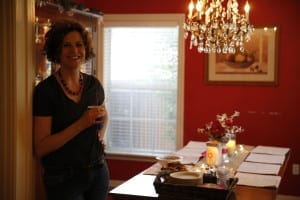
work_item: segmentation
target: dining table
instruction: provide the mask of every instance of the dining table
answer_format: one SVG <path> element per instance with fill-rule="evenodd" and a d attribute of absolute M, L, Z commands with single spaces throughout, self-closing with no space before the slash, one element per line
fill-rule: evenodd
<path fill-rule="evenodd" d="M 163 199 L 157 191 L 154 184 L 160 171 L 161 167 L 159 162 L 155 162 L 153 165 L 137 174 L 129 179 L 125 181 L 116 187 L 109 191 L 109 199 L 120 200 L 124 199 L 137 200 L 145 200 L 168 199 L 172 200 L 175 199 L 192 199 L 190 200 L 198 199 L 203 200 L 207 198 L 201 198 L 201 196 L 195 198 L 195 194 L 193 197 L 189 198 L 190 194 L 184 194 L 184 198 L 179 197 L 183 193 L 179 187 L 178 190 L 174 186 L 174 195 L 170 194 L 169 198 L 165 194 Z M 277 195 L 278 191 L 280 185 L 274 186 L 261 186 L 258 178 L 257 185 L 238 184 L 239 182 L 233 187 L 231 193 L 230 198 L 227 197 L 223 199 L 238 200 L 275 200 Z M 235 175 L 241 164 L 246 161 L 252 151 L 257 146 L 239 145 L 243 147 L 243 153 L 239 153 L 239 155 L 234 158 L 230 158 L 231 160 L 227 166 L 233 167 Z M 275 177 L 283 178 L 287 165 L 290 156 L 290 152 L 288 151 L 284 154 L 284 158 Z M 202 159 L 200 162 L 205 163 L 205 159 Z M 262 154 L 254 154 L 259 156 Z M 199 162 L 196 166 L 200 166 Z M 183 152 L 182 150 L 177 152 Z"/>

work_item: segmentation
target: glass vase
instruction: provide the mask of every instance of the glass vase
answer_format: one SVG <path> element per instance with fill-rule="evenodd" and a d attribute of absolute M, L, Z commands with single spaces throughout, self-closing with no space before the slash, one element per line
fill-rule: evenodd
<path fill-rule="evenodd" d="M 221 143 L 222 149 L 222 155 L 223 163 L 229 163 L 229 156 L 228 152 L 227 143 Z"/>

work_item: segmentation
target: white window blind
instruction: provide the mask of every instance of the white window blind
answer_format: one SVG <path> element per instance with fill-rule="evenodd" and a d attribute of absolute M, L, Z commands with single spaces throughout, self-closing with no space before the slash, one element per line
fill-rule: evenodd
<path fill-rule="evenodd" d="M 182 63 L 183 57 L 182 44 L 181 25 L 178 21 L 178 16 L 170 21 L 169 15 L 166 23 L 163 18 L 164 15 L 160 15 L 160 21 L 153 20 L 157 15 L 149 15 L 145 19 L 145 15 L 139 17 L 135 16 L 128 15 L 118 18 L 122 21 L 114 20 L 112 24 L 109 17 L 104 18 L 103 39 L 103 83 L 107 98 L 106 104 L 109 114 L 109 122 L 106 134 L 106 150 L 108 153 L 152 155 L 173 152 L 182 144 L 182 110 L 183 80 L 181 79 L 183 70 Z M 140 20 L 135 23 L 136 19 Z"/>

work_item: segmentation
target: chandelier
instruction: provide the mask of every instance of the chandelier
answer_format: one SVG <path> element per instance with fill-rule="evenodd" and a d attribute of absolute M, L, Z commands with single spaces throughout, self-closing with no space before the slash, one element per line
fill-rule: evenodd
<path fill-rule="evenodd" d="M 233 54 L 238 51 L 244 52 L 244 42 L 250 41 L 251 35 L 255 28 L 249 22 L 249 15 L 250 7 L 248 1 L 246 3 L 244 9 L 244 14 L 239 13 L 237 0 L 227 0 L 227 3 L 225 7 L 225 0 L 196 0 L 196 4 L 191 0 L 189 7 L 189 12 L 184 24 L 185 38 L 186 40 L 190 35 L 190 49 L 196 47 L 199 53 L 231 53 Z"/>

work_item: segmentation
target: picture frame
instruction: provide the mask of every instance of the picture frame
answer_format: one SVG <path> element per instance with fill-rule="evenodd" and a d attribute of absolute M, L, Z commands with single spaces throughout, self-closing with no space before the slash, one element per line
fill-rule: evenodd
<path fill-rule="evenodd" d="M 263 26 L 261 27 L 256 27 L 249 42 L 244 42 L 245 51 L 242 53 L 238 51 L 234 54 L 221 54 L 211 53 L 206 55 L 206 67 L 205 80 L 206 84 L 237 84 L 260 85 L 278 85 L 278 58 L 277 54 L 278 44 L 278 26 Z"/>

